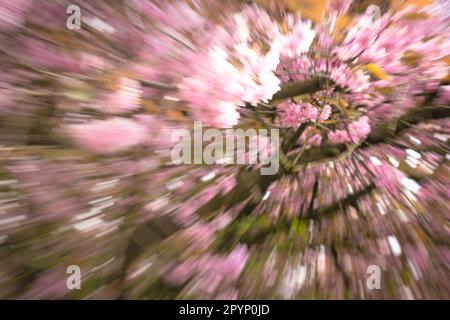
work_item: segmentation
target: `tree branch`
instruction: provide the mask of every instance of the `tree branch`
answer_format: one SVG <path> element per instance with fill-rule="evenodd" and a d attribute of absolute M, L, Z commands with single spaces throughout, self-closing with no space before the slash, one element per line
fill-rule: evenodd
<path fill-rule="evenodd" d="M 316 77 L 302 81 L 288 83 L 282 86 L 280 90 L 274 95 L 269 103 L 270 105 L 274 105 L 281 101 L 285 99 L 294 97 L 303 94 L 309 93 L 313 93 L 324 89 L 326 82 L 325 80 L 320 78 Z"/>

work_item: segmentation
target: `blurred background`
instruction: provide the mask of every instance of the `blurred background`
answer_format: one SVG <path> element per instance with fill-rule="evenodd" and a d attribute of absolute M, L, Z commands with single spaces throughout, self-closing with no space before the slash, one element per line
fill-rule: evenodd
<path fill-rule="evenodd" d="M 450 3 L 446 0 L 371 1 L 317 0 L 190 0 L 182 1 L 134 0 L 66 1 L 0 0 L 0 299 L 450 299 L 450 204 L 449 199 Z M 170 156 L 174 143 L 170 134 L 177 128 L 193 129 L 193 121 L 202 121 L 206 128 L 276 128 L 280 134 L 280 171 L 276 175 L 262 176 L 259 165 L 215 164 L 175 165 Z M 80 285 L 73 287 L 74 271 L 79 269 Z"/>

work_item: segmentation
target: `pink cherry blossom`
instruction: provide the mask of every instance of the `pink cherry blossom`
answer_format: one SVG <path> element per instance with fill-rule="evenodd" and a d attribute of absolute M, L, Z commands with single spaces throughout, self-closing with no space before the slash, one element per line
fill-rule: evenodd
<path fill-rule="evenodd" d="M 318 113 L 317 108 L 308 103 L 299 103 L 299 104 L 291 102 L 284 102 L 278 106 L 281 114 L 283 124 L 286 126 L 298 126 L 305 122 L 310 121 L 316 121 Z"/>
<path fill-rule="evenodd" d="M 140 101 L 142 93 L 141 86 L 139 81 L 129 78 L 123 77 L 119 79 L 118 90 L 103 93 L 90 107 L 96 109 L 105 113 L 115 114 L 126 113 L 140 108 Z"/>
<path fill-rule="evenodd" d="M 66 129 L 68 133 L 75 142 L 81 146 L 95 153 L 113 153 L 126 150 L 130 147 L 144 142 L 147 135 L 147 131 L 145 127 L 130 119 L 120 118 L 113 118 L 106 120 L 94 120 L 84 124 L 69 125 Z"/>
<path fill-rule="evenodd" d="M 294 17 L 289 16 L 287 19 L 287 23 L 290 30 L 282 39 L 282 49 L 281 51 L 282 55 L 290 58 L 297 57 L 303 54 L 308 51 L 314 39 L 316 33 L 314 29 L 313 30 L 310 21 L 302 21 L 299 19 L 294 19 Z"/>
<path fill-rule="evenodd" d="M 33 0 L 18 0 L 16 1 L 2 1 L 0 4 L 0 31 L 11 31 L 17 28 L 21 27 L 24 22 L 26 13 L 28 9 L 32 6 Z"/>
<path fill-rule="evenodd" d="M 332 144 L 350 143 L 357 143 L 367 137 L 370 132 L 371 128 L 369 122 L 369 118 L 366 116 L 361 116 L 358 120 L 354 121 L 348 125 L 347 129 L 342 129 L 333 131 L 328 134 L 328 138 Z"/>

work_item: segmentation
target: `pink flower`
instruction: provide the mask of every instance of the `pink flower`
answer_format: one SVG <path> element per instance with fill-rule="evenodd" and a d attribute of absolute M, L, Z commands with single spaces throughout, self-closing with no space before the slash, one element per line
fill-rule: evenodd
<path fill-rule="evenodd" d="M 282 38 L 282 48 L 281 52 L 283 56 L 290 58 L 297 57 L 303 54 L 308 51 L 314 39 L 315 35 L 315 30 L 312 29 L 310 20 L 305 22 L 300 20 L 295 21 L 292 17 L 288 17 L 287 24 L 291 29 L 287 35 Z"/>
<path fill-rule="evenodd" d="M 77 124 L 68 126 L 67 130 L 69 134 L 76 143 L 85 148 L 96 153 L 112 153 L 125 150 L 130 147 L 144 142 L 147 135 L 147 131 L 145 127 L 132 120 L 123 118 L 113 118 L 108 120 L 95 120 L 85 124 Z"/>
<path fill-rule="evenodd" d="M 33 62 L 33 63 L 41 68 L 69 72 L 75 72 L 79 71 L 79 60 L 70 52 L 63 50 L 59 47 L 52 44 L 29 37 L 25 37 L 20 41 L 23 45 L 23 52 L 25 56 Z"/>
<path fill-rule="evenodd" d="M 170 124 L 165 121 L 160 117 L 148 114 L 138 114 L 133 117 L 139 125 L 141 125 L 146 128 L 147 132 L 147 138 L 144 144 L 154 148 L 168 148 L 172 147 L 175 143 L 170 138 L 173 132 L 176 128 Z"/>
<path fill-rule="evenodd" d="M 358 119 L 358 120 L 351 123 L 348 128 L 351 139 L 354 142 L 358 142 L 368 136 L 371 130 L 370 124 L 369 123 L 369 119 L 367 116 L 363 116 Z"/>
<path fill-rule="evenodd" d="M 88 53 L 83 52 L 79 55 L 80 57 L 80 69 L 82 72 L 97 71 L 101 71 L 105 69 L 106 65 L 106 61 L 102 58 L 100 56 Z"/>
<path fill-rule="evenodd" d="M 238 278 L 242 271 L 244 267 L 249 256 L 248 248 L 244 245 L 238 245 L 230 254 L 217 268 L 222 271 L 224 275 L 226 275 L 229 279 L 234 280 Z"/>
<path fill-rule="evenodd" d="M 318 133 L 314 133 L 308 140 L 307 144 L 317 146 L 321 144 L 322 140 L 322 136 Z M 299 141 L 301 144 L 306 143 L 307 138 L 312 130 L 313 130 L 313 127 L 307 127 L 300 136 Z"/>
<path fill-rule="evenodd" d="M 353 0 L 329 0 L 328 3 L 328 5 L 329 9 L 340 13 L 345 13 L 349 8 Z"/>
<path fill-rule="evenodd" d="M 298 126 L 305 122 L 310 121 L 316 121 L 318 113 L 317 108 L 308 103 L 300 103 L 300 104 L 289 102 L 284 102 L 278 106 L 282 119 L 282 123 L 286 126 Z"/>
<path fill-rule="evenodd" d="M 331 107 L 330 105 L 326 105 L 321 111 L 319 118 L 319 122 L 323 122 L 327 120 L 331 114 Z"/>
<path fill-rule="evenodd" d="M 385 189 L 391 194 L 397 195 L 399 191 L 398 188 L 400 181 L 406 176 L 402 172 L 390 164 L 383 161 L 381 165 L 374 165 L 373 168 L 374 178 L 374 182 L 377 187 Z"/>
<path fill-rule="evenodd" d="M 176 30 L 190 30 L 195 29 L 202 25 L 205 20 L 200 14 L 200 13 L 194 10 L 186 3 L 180 1 L 172 3 L 167 2 L 159 8 L 158 6 L 149 1 L 141 0 L 133 0 L 135 7 L 140 9 L 154 21 L 161 25 L 168 26 Z"/>
<path fill-rule="evenodd" d="M 122 77 L 119 81 L 119 86 L 118 90 L 111 92 L 106 93 L 102 95 L 99 99 L 97 103 L 94 103 L 91 107 L 98 110 L 105 112 L 105 113 L 116 114 L 124 113 L 136 110 L 136 109 L 140 108 L 140 100 L 142 92 L 140 82 L 136 80 L 125 77 Z"/>
<path fill-rule="evenodd" d="M 348 135 L 346 131 L 344 130 L 336 130 L 328 133 L 328 137 L 329 141 L 333 144 L 340 144 L 344 143 L 348 141 Z"/>
<path fill-rule="evenodd" d="M 336 130 L 328 134 L 328 138 L 330 142 L 334 144 L 351 143 L 357 143 L 364 139 L 370 134 L 371 128 L 369 122 L 369 118 L 366 116 L 362 116 L 357 120 L 353 122 L 348 125 L 347 129 L 341 130 Z"/>
<path fill-rule="evenodd" d="M 50 299 L 60 299 L 67 295 L 69 291 L 67 288 L 66 279 L 66 267 L 58 265 L 51 268 L 42 273 L 40 273 L 28 288 L 26 292 L 19 299 L 29 300 Z"/>
<path fill-rule="evenodd" d="M 217 295 L 215 299 L 218 300 L 237 300 L 238 298 L 238 291 L 235 289 L 229 289 L 229 290 L 222 292 Z"/>
<path fill-rule="evenodd" d="M 222 279 L 226 279 L 226 281 L 233 281 L 237 280 L 243 269 L 249 256 L 248 250 L 245 245 L 238 245 L 229 255 L 225 257 L 219 256 L 210 256 L 204 257 L 199 265 L 200 269 L 199 271 L 203 273 L 212 273 L 216 274 Z"/>
<path fill-rule="evenodd" d="M 229 127 L 235 125 L 240 117 L 237 107 L 269 100 L 280 87 L 280 79 L 274 74 L 278 65 L 281 46 L 278 25 L 265 11 L 256 6 L 244 6 L 243 10 L 224 19 L 223 24 L 213 25 L 201 11 L 201 7 L 180 3 L 159 6 L 135 0 L 135 5 L 146 13 L 163 32 L 156 31 L 150 32 L 145 36 L 145 45 L 140 55 L 145 64 L 133 67 L 136 71 L 150 81 L 173 83 L 178 89 L 178 97 L 185 101 L 190 108 L 190 114 L 197 120 L 201 120 L 207 124 L 218 127 Z"/>
<path fill-rule="evenodd" d="M 334 68 L 331 72 L 330 78 L 336 82 L 339 86 L 343 88 L 347 88 L 353 92 L 361 92 L 368 89 L 370 86 L 370 79 L 369 75 L 365 74 L 363 71 L 359 70 L 354 71 L 345 65 L 341 65 L 340 67 Z"/>
<path fill-rule="evenodd" d="M 169 282 L 171 284 L 178 285 L 182 284 L 191 278 L 195 273 L 198 266 L 198 264 L 194 261 L 195 262 L 188 260 L 177 266 L 166 275 L 165 276 L 165 280 Z"/>
<path fill-rule="evenodd" d="M 208 247 L 214 240 L 215 228 L 211 224 L 205 223 L 197 223 L 186 229 L 186 233 L 187 239 L 195 245 L 202 247 Z"/>
<path fill-rule="evenodd" d="M 184 78 L 179 85 L 179 94 L 182 99 L 188 102 L 196 119 L 202 120 L 208 124 L 219 127 L 227 127 L 237 124 L 240 115 L 237 110 L 237 106 L 242 106 L 246 103 L 256 104 L 260 101 L 268 101 L 279 88 L 280 81 L 274 73 L 279 61 L 279 45 L 276 41 L 272 42 L 271 49 L 264 55 L 260 54 L 251 46 L 249 33 L 234 35 L 239 38 L 232 51 L 220 46 L 214 46 L 209 49 L 206 55 L 202 53 L 195 58 L 203 63 L 197 65 L 190 76 Z M 233 62 L 236 57 L 242 63 L 238 66 Z M 243 23 L 240 19 L 236 23 Z M 236 42 L 236 38 L 229 40 Z"/>
<path fill-rule="evenodd" d="M 32 0 L 13 0 L 9 1 L 1 1 L 0 6 L 0 30 L 11 31 L 22 26 L 23 22 L 24 23 L 26 11 L 30 8 L 32 4 Z"/>
<path fill-rule="evenodd" d="M 181 284 L 187 281 L 190 277 L 195 277 L 196 281 L 196 289 L 197 293 L 205 293 L 210 294 L 220 286 L 223 285 L 229 285 L 238 279 L 246 263 L 249 256 L 248 250 L 245 245 L 239 245 L 227 256 L 213 255 L 207 254 L 194 261 L 190 259 L 183 262 L 169 272 L 166 276 L 166 280 L 174 284 Z"/>
<path fill-rule="evenodd" d="M 450 102 L 450 85 L 445 85 L 447 86 L 441 86 L 439 92 L 439 96 L 437 100 L 437 102 L 442 104 L 446 104 Z"/>

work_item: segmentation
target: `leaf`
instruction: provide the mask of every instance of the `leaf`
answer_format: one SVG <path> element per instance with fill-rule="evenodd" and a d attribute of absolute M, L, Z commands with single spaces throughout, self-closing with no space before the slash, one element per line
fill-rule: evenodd
<path fill-rule="evenodd" d="M 384 96 L 388 96 L 392 94 L 393 92 L 393 88 L 391 87 L 376 87 L 375 90 L 376 91 L 384 95 Z"/>
<path fill-rule="evenodd" d="M 426 14 L 422 12 L 411 12 L 413 13 L 408 13 L 403 16 L 404 19 L 415 21 L 420 20 L 424 20 L 428 19 L 429 16 Z"/>
<path fill-rule="evenodd" d="M 68 90 L 64 92 L 64 96 L 68 98 L 76 101 L 80 101 L 84 102 L 89 101 L 92 95 L 88 92 L 87 91 L 75 90 Z"/>
<path fill-rule="evenodd" d="M 406 65 L 413 67 L 417 67 L 420 61 L 422 60 L 423 56 L 419 53 L 415 51 L 411 50 L 406 50 L 404 54 L 401 59 L 402 62 Z"/>
<path fill-rule="evenodd" d="M 166 116 L 170 119 L 175 120 L 182 121 L 187 119 L 180 110 L 174 110 L 170 109 L 166 112 Z"/>
<path fill-rule="evenodd" d="M 390 0 L 390 2 L 392 6 L 395 10 L 399 10 L 404 8 L 410 5 L 421 7 L 423 7 L 432 3 L 434 1 L 432 0 L 410 0 L 402 1 L 394 0 Z"/>
<path fill-rule="evenodd" d="M 157 113 L 159 111 L 157 106 L 156 105 L 152 100 L 146 99 L 142 99 L 142 105 L 144 109 L 145 110 L 151 113 Z"/>
<path fill-rule="evenodd" d="M 345 15 L 344 15 L 337 17 L 334 33 L 334 38 L 336 42 L 340 42 L 340 41 L 344 40 L 346 33 L 342 31 L 344 31 L 344 30 L 348 25 L 350 21 L 349 17 Z"/>
<path fill-rule="evenodd" d="M 348 106 L 349 105 L 347 101 L 341 97 L 338 97 L 337 101 L 340 108 L 342 108 L 346 109 Z"/>
<path fill-rule="evenodd" d="M 373 76 L 379 79 L 386 80 L 390 79 L 389 78 L 389 77 L 381 68 L 374 64 L 370 63 L 365 66 L 365 67 L 368 72 Z"/>
<path fill-rule="evenodd" d="M 68 98 L 77 101 L 87 102 L 88 101 L 93 97 L 94 93 L 94 89 L 90 86 L 80 81 L 70 81 L 67 88 L 63 91 L 63 95 Z"/>

